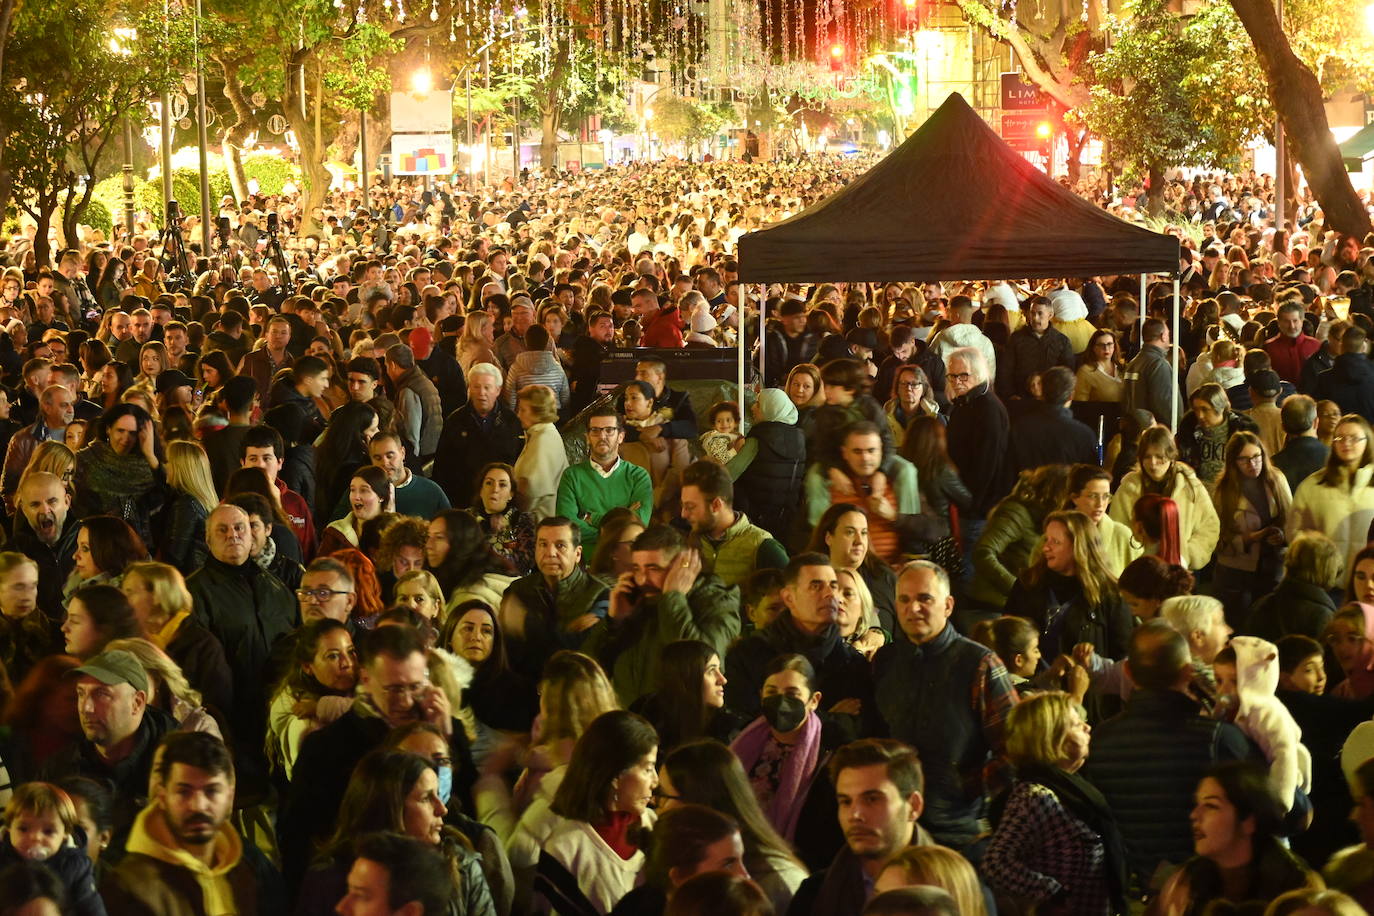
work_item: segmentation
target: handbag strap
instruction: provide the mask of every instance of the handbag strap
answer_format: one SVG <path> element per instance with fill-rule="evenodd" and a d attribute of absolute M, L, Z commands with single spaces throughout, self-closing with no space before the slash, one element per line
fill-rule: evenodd
<path fill-rule="evenodd" d="M 963 547 L 962 536 L 959 515 L 959 511 L 956 505 L 952 501 L 949 505 L 949 515 L 951 536 L 959 549 L 962 553 Z"/>

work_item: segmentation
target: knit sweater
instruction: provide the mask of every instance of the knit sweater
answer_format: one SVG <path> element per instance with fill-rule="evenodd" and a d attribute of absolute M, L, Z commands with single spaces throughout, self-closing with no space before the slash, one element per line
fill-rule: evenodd
<path fill-rule="evenodd" d="M 516 354 L 506 376 L 504 395 L 507 405 L 515 410 L 518 392 L 529 385 L 544 384 L 553 390 L 561 407 L 568 403 L 571 393 L 566 374 L 551 351 L 527 351 Z"/>
<path fill-rule="evenodd" d="M 623 505 L 632 508 L 647 526 L 653 507 L 653 488 L 648 472 L 628 461 L 619 460 L 609 475 L 604 475 L 589 461 L 570 466 L 563 474 L 558 486 L 556 505 L 557 514 L 574 520 L 581 532 L 584 555 L 590 556 L 595 549 L 602 517 L 613 508 Z"/>

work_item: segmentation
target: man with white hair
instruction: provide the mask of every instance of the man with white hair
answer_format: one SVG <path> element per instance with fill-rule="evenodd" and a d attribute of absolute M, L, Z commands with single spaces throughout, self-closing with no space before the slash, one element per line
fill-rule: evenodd
<path fill-rule="evenodd" d="M 973 497 L 973 505 L 961 520 L 965 544 L 970 548 L 981 533 L 987 514 L 996 503 L 1009 492 L 1011 484 L 1008 459 L 1010 422 L 1005 406 L 991 389 L 989 369 L 981 351 L 973 347 L 954 349 L 946 358 L 946 389 L 951 403 L 947 437 L 949 455 Z"/>
<path fill-rule="evenodd" d="M 1218 654 L 1227 644 L 1233 632 L 1232 628 L 1227 624 L 1222 603 L 1214 598 L 1202 595 L 1184 595 L 1165 600 L 1160 607 L 1160 617 L 1185 638 L 1195 666 L 1210 666 Z"/>
<path fill-rule="evenodd" d="M 513 465 L 524 446 L 524 432 L 514 412 L 502 402 L 501 395 L 504 379 L 502 369 L 490 363 L 474 363 L 467 372 L 468 403 L 454 411 L 444 420 L 431 476 L 442 487 L 454 507 L 470 507 L 473 503 L 477 475 L 487 463 L 501 462 Z"/>

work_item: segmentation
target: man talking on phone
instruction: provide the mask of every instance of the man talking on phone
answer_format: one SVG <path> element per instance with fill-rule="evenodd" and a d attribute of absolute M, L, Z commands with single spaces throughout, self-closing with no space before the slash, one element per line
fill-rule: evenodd
<path fill-rule="evenodd" d="M 303 743 L 283 805 L 280 828 L 283 869 L 289 883 L 297 882 L 309 863 L 315 841 L 331 836 L 348 781 L 358 761 L 381 743 L 392 729 L 414 722 L 427 722 L 438 728 L 449 739 L 454 781 L 450 805 L 460 805 L 470 815 L 472 807 L 471 788 L 475 775 L 469 743 L 461 724 L 455 719 L 447 696 L 430 681 L 423 637 L 414 627 L 386 624 L 371 631 L 359 643 L 361 684 L 351 709 L 333 723 L 309 735 Z"/>

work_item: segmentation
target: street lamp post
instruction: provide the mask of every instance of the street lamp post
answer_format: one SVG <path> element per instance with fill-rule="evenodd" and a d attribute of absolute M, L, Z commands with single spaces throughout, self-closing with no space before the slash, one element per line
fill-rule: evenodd
<path fill-rule="evenodd" d="M 1283 231 L 1286 207 L 1286 188 L 1285 173 L 1286 143 L 1281 115 L 1276 110 L 1275 119 L 1275 219 L 1274 224 L 1277 231 Z M 1283 0 L 1276 0 L 1278 26 L 1281 32 L 1283 27 L 1284 4 Z"/>
<path fill-rule="evenodd" d="M 202 255 L 209 258 L 212 248 L 208 171 L 208 146 L 206 93 L 200 42 L 200 24 L 202 13 L 202 0 L 196 0 L 195 13 L 195 72 L 197 99 L 198 143 L 198 161 L 201 204 L 200 208 Z"/>
<path fill-rule="evenodd" d="M 367 142 L 367 122 L 365 109 L 360 109 L 359 114 L 360 176 L 360 184 L 362 195 L 362 206 L 366 208 L 368 204 L 368 164 L 369 160 Z"/>
<path fill-rule="evenodd" d="M 132 116 L 126 112 L 125 118 L 124 131 L 125 160 L 122 168 L 123 176 L 122 184 L 124 209 L 124 220 L 127 236 L 131 245 L 135 229 L 135 214 L 133 148 L 134 136 Z"/>

